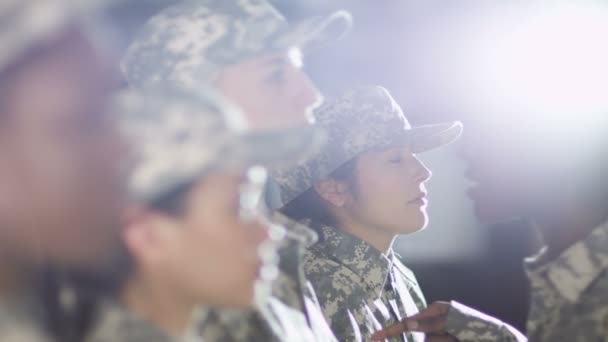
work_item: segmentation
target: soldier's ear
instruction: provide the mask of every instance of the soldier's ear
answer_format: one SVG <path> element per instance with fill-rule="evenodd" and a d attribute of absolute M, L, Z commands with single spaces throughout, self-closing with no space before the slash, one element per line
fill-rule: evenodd
<path fill-rule="evenodd" d="M 319 181 L 314 184 L 314 189 L 319 195 L 322 199 L 337 207 L 343 207 L 347 201 L 348 191 L 348 187 L 345 183 L 331 178 L 328 178 L 323 180 Z"/>
<path fill-rule="evenodd" d="M 156 263 L 166 256 L 170 246 L 176 239 L 175 235 L 184 229 L 178 229 L 175 225 L 174 220 L 168 216 L 153 212 L 141 207 L 133 207 L 126 210 L 123 219 L 122 238 L 124 243 L 131 255 L 135 258 L 137 263 L 144 264 Z"/>

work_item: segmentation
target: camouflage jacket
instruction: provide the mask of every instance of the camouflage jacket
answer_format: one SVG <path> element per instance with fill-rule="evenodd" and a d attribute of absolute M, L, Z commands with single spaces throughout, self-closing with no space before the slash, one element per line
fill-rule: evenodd
<path fill-rule="evenodd" d="M 129 311 L 124 306 L 113 301 L 105 301 L 101 306 L 96 323 L 88 337 L 86 338 L 86 342 L 145 342 L 151 341 L 158 342 L 177 342 L 182 340 L 174 339 L 170 337 L 150 322 L 141 319 Z"/>
<path fill-rule="evenodd" d="M 222 309 L 204 309 L 201 318 L 197 324 L 205 341 L 313 341 L 332 342 L 336 340 L 323 315 L 314 291 L 304 275 L 302 260 L 305 248 L 316 241 L 316 234 L 308 228 L 290 220 L 276 212 L 273 216 L 273 221 L 284 226 L 287 233 L 285 238 L 279 244 L 279 274 L 272 287 L 272 296 L 268 300 L 265 307 L 255 310 L 241 311 Z"/>
<path fill-rule="evenodd" d="M 545 249 L 537 256 L 526 260 L 526 266 L 531 286 L 531 305 L 528 321 L 528 334 L 531 341 L 566 341 L 591 342 L 608 341 L 608 221 L 595 230 L 585 239 L 573 245 L 555 259 L 548 261 Z"/>
<path fill-rule="evenodd" d="M 524 342 L 528 339 L 515 328 L 495 318 L 468 307 L 452 300 L 446 323 L 446 331 L 460 342 Z"/>
<path fill-rule="evenodd" d="M 341 340 L 355 341 L 368 340 L 371 333 L 414 314 L 427 306 L 422 292 L 412 271 L 405 267 L 392 250 L 385 255 L 380 252 L 367 243 L 353 236 L 330 227 L 322 227 L 320 242 L 310 248 L 305 259 L 305 268 L 308 276 L 317 290 L 324 312 L 334 331 Z M 527 341 L 525 337 L 514 328 L 496 319 L 456 302 L 452 300 L 446 321 L 446 329 L 448 333 L 462 342 L 484 341 L 517 342 Z M 417 333 L 407 333 L 390 341 L 423 341 L 424 337 Z"/>
<path fill-rule="evenodd" d="M 369 340 L 370 335 L 383 327 L 401 320 L 416 313 L 427 305 L 413 273 L 403 265 L 392 251 L 385 255 L 367 243 L 351 235 L 333 228 L 324 226 L 320 230 L 319 241 L 308 249 L 305 256 L 305 267 L 306 275 L 316 289 L 325 316 L 340 341 L 352 341 Z M 406 333 L 390 341 L 424 341 L 423 333 Z"/>

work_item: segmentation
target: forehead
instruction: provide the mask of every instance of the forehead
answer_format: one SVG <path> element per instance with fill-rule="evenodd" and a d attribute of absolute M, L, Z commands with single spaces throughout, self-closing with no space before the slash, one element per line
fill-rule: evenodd
<path fill-rule="evenodd" d="M 360 158 L 370 159 L 374 159 L 388 157 L 396 155 L 411 154 L 411 147 L 406 144 L 401 144 L 397 145 L 393 145 L 381 147 L 376 147 L 364 152 L 360 156 Z"/>
<path fill-rule="evenodd" d="M 269 52 L 253 58 L 243 63 L 248 65 L 260 67 L 278 67 L 282 66 L 291 65 L 298 67 L 302 66 L 303 59 L 303 55 L 301 49 L 296 47 L 292 47 L 294 48 L 285 49 L 277 51 Z"/>
<path fill-rule="evenodd" d="M 267 171 L 264 167 L 258 166 L 251 166 L 252 167 L 216 170 L 209 173 L 199 181 L 199 184 L 208 182 L 208 181 L 217 185 L 227 185 L 246 186 L 250 185 L 257 186 L 264 186 L 267 179 Z"/>

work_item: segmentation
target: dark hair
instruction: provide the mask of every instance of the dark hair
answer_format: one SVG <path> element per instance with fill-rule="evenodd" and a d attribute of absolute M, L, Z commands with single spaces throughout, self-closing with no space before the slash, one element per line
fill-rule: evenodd
<path fill-rule="evenodd" d="M 279 211 L 286 216 L 295 221 L 310 220 L 310 227 L 317 231 L 322 226 L 335 226 L 337 222 L 331 213 L 326 202 L 321 197 L 313 187 L 312 187 L 282 207 Z M 343 164 L 330 174 L 328 178 L 334 179 L 340 181 L 345 181 L 353 191 L 356 191 L 355 174 L 356 163 L 359 158 L 356 157 Z"/>
<path fill-rule="evenodd" d="M 147 207 L 152 210 L 161 212 L 168 215 L 178 217 L 183 215 L 187 208 L 187 204 L 190 193 L 195 185 L 196 181 L 187 181 L 176 186 L 171 190 L 152 200 L 147 205 Z"/>

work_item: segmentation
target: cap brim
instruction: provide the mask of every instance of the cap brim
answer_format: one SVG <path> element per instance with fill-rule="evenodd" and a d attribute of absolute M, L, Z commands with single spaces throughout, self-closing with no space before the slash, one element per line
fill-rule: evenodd
<path fill-rule="evenodd" d="M 347 34 L 352 29 L 352 17 L 349 12 L 341 10 L 326 16 L 320 16 L 310 17 L 299 22 L 290 25 L 290 28 L 284 33 L 278 37 L 274 43 L 275 47 L 282 48 L 295 47 L 299 47 L 306 52 L 313 50 L 330 42 L 338 40 Z"/>
<path fill-rule="evenodd" d="M 456 140 L 461 136 L 463 129 L 462 123 L 458 121 L 431 125 L 418 126 L 408 130 L 404 138 L 411 147 L 413 153 L 419 153 L 427 151 L 450 144 Z"/>
<path fill-rule="evenodd" d="M 224 156 L 221 161 L 222 167 L 245 167 L 253 165 L 262 165 L 270 168 L 288 165 L 292 165 L 302 160 L 315 153 L 323 145 L 326 140 L 326 131 L 317 126 L 312 126 L 300 127 L 280 131 L 258 132 L 254 132 L 246 134 L 241 137 L 232 140 L 223 153 Z"/>

